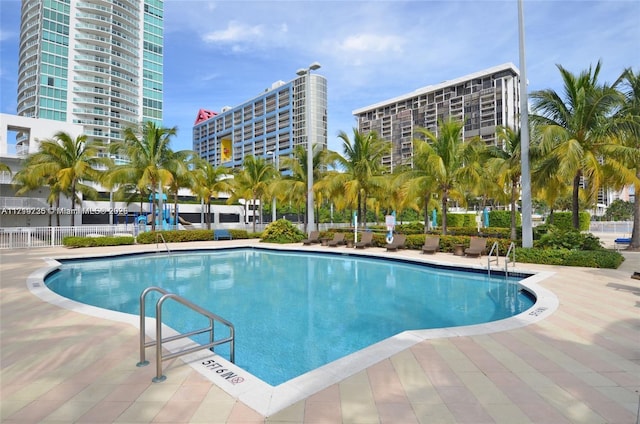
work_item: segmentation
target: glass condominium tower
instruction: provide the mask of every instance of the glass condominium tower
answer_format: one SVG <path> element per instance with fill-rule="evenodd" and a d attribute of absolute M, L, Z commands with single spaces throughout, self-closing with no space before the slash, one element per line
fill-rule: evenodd
<path fill-rule="evenodd" d="M 21 12 L 17 114 L 21 116 L 56 120 L 82 125 L 87 136 L 107 143 L 123 139 L 123 128 L 137 125 L 146 120 L 162 124 L 163 78 L 163 0 L 23 0 Z"/>

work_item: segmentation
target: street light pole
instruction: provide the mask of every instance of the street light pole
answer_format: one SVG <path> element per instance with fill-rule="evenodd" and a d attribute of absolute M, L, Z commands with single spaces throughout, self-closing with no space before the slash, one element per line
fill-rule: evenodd
<path fill-rule="evenodd" d="M 307 215 L 308 235 L 311 236 L 311 232 L 315 223 L 314 212 L 313 172 L 313 138 L 311 132 L 313 128 L 311 124 L 311 71 L 319 69 L 321 66 L 318 62 L 314 62 L 306 69 L 301 69 L 297 71 L 297 75 L 301 76 L 306 74 L 305 103 L 305 112 L 307 147 Z"/>
<path fill-rule="evenodd" d="M 520 75 L 520 106 L 521 124 L 520 128 L 521 132 L 521 174 L 522 196 L 522 246 L 526 248 L 533 247 L 532 216 L 531 183 L 529 156 L 530 147 L 529 132 L 528 105 L 525 52 L 524 14 L 522 0 L 518 0 L 519 43 Z"/>
<path fill-rule="evenodd" d="M 275 192 L 273 195 L 272 202 L 272 222 L 276 222 L 277 218 L 276 206 L 277 208 Z M 274 166 L 275 164 L 276 171 L 279 175 L 279 158 L 276 153 L 275 151 L 267 151 L 267 154 L 273 156 Z"/>

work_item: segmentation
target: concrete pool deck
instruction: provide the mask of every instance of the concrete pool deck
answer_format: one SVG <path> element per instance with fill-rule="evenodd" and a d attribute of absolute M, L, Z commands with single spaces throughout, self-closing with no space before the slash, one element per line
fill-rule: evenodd
<path fill-rule="evenodd" d="M 138 329 L 132 325 L 61 308 L 35 297 L 26 285 L 30 275 L 47 265 L 45 259 L 155 250 L 156 245 L 76 249 L 56 248 L 0 251 L 0 421 L 4 423 L 263 423 L 636 423 L 639 403 L 640 363 L 640 282 L 629 277 L 640 268 L 640 253 L 623 252 L 627 261 L 617 270 L 609 270 L 517 264 L 517 269 L 553 273 L 539 284 L 554 293 L 559 301 L 558 309 L 545 318 L 527 326 L 490 333 L 423 340 L 397 352 L 266 417 L 220 388 L 181 359 L 164 362 L 166 381 L 158 384 L 151 382 L 156 366 L 138 368 Z M 486 258 L 464 258 L 445 253 L 423 255 L 416 251 L 396 251 L 388 255 L 445 263 L 486 267 Z M 169 245 L 172 250 L 246 245 L 258 242 L 238 240 Z M 348 248 L 313 247 L 317 250 L 344 251 Z M 370 248 L 367 253 L 385 255 L 384 249 Z"/>

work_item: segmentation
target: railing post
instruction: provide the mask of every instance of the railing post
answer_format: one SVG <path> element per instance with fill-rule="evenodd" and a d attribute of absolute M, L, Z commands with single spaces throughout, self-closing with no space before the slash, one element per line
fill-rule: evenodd
<path fill-rule="evenodd" d="M 162 373 L 162 304 L 167 297 L 172 295 L 166 294 L 160 298 L 156 304 L 156 377 L 152 378 L 152 382 L 161 382 L 167 379 Z"/>

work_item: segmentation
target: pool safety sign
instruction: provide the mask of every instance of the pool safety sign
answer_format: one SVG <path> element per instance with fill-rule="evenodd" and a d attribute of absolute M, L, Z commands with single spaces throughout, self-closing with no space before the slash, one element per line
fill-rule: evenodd
<path fill-rule="evenodd" d="M 391 243 L 393 240 L 393 230 L 394 232 L 396 222 L 395 217 L 395 212 L 394 212 L 390 215 L 386 215 L 385 218 L 385 222 L 387 230 L 387 235 L 386 239 L 387 243 Z"/>
<path fill-rule="evenodd" d="M 202 365 L 222 378 L 234 385 L 242 383 L 245 379 L 227 368 L 222 364 L 214 360 L 206 360 L 202 361 Z"/>

